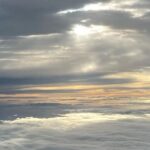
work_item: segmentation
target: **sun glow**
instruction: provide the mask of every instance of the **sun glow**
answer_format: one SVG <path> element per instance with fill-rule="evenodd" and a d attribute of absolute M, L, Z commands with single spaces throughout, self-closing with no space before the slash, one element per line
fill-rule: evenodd
<path fill-rule="evenodd" d="M 109 30 L 110 30 L 109 27 L 100 25 L 94 25 L 86 26 L 78 24 L 77 24 L 75 25 L 74 25 L 71 31 L 71 34 L 73 34 L 77 36 L 78 37 L 84 37 L 82 36 L 87 37 L 89 37 L 87 36 L 97 33 L 95 34 L 100 33 L 104 33 Z"/>
<path fill-rule="evenodd" d="M 75 35 L 82 36 L 87 36 L 92 33 L 91 29 L 85 26 L 81 25 L 76 25 L 73 27 L 73 31 L 72 31 Z"/>

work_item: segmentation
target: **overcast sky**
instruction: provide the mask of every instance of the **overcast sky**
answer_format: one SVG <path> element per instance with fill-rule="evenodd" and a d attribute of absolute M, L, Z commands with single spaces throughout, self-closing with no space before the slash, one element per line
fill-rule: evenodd
<path fill-rule="evenodd" d="M 31 95 L 39 93 L 65 93 L 95 91 L 105 93 L 107 92 L 112 93 L 115 89 L 115 93 L 119 93 L 123 90 L 127 92 L 132 89 L 135 93 L 140 92 L 142 96 L 147 96 L 149 92 L 150 74 L 150 62 L 149 58 L 150 54 L 150 0 L 64 0 L 0 0 L 0 87 L 1 99 L 5 97 L 7 100 L 8 94 L 27 94 Z"/>

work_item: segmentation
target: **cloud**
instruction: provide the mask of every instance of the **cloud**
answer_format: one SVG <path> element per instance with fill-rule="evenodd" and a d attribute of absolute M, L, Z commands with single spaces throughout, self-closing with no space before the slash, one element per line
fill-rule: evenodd
<path fill-rule="evenodd" d="M 51 149 L 64 150 L 68 149 L 77 150 L 84 149 L 89 150 L 93 149 L 99 150 L 99 148 L 104 149 L 110 149 L 114 148 L 119 150 L 120 149 L 126 150 L 126 148 L 139 150 L 142 149 L 149 150 L 149 128 L 150 110 L 147 101 L 136 100 L 132 101 L 128 99 L 120 100 L 112 99 L 112 101 L 107 99 L 103 101 L 105 105 L 102 104 L 93 106 L 89 105 L 77 104 L 79 105 L 52 103 L 46 104 L 42 103 L 32 104 L 17 104 L 15 105 L 7 104 L 0 105 L 0 149 L 3 150 L 7 149 L 9 150 L 13 149 L 18 150 L 22 149 L 25 150 L 32 148 L 38 150 L 47 150 Z"/>
<path fill-rule="evenodd" d="M 95 113 L 77 113 L 75 114 L 73 113 L 62 116 L 64 117 L 48 118 L 39 119 L 37 118 L 25 118 L 19 119 L 12 121 L 6 121 L 1 124 L 1 130 L 0 128 L 1 134 L 0 139 L 2 139 L 0 143 L 0 148 L 3 150 L 7 148 L 8 150 L 12 148 L 16 150 L 21 149 L 26 150 L 30 148 L 34 149 L 43 150 L 53 149 L 69 150 L 69 149 L 76 150 L 84 149 L 88 150 L 93 149 L 99 150 L 99 148 L 104 149 L 112 149 L 112 148 L 125 150 L 126 148 L 139 150 L 142 149 L 149 150 L 149 125 L 148 116 L 137 117 L 133 115 L 117 115 L 119 114 L 110 115 Z"/>
<path fill-rule="evenodd" d="M 150 5 L 150 0 L 125 0 L 123 1 L 117 0 L 15 0 L 0 0 L 0 150 L 26 150 L 30 149 L 43 150 L 92 150 L 108 149 L 123 150 L 129 149 L 144 150 L 149 150 L 150 145 L 149 124 L 149 74 L 150 63 L 149 59 L 150 53 L 149 49 L 150 37 L 150 15 L 149 11 Z M 17 103 L 17 105 L 12 105 L 9 103 Z"/>
<path fill-rule="evenodd" d="M 25 104 L 19 105 L 21 104 L 16 105 L 6 104 L 0 105 L 0 120 L 13 120 L 18 118 L 31 117 L 31 116 L 37 118 L 51 117 L 55 117 L 68 113 L 72 108 L 73 110 L 73 106 L 65 104 L 52 103 L 48 104 L 41 103 L 37 103 L 35 104 Z"/>
<path fill-rule="evenodd" d="M 84 5 L 91 2 L 91 1 L 92 0 L 77 0 L 76 2 L 72 0 L 57 1 L 51 0 L 42 0 L 44 1 L 36 0 L 27 1 L 21 0 L 22 1 L 16 0 L 11 0 L 13 1 L 7 0 L 1 0 L 0 2 L 1 8 L 0 6 L 1 17 L 0 22 L 1 20 L 0 35 L 3 36 L 13 36 L 24 35 L 39 34 L 56 33 L 60 33 L 66 30 L 69 26 L 68 21 L 57 16 L 54 14 L 58 11 L 69 8 L 76 8 Z M 96 0 L 92 1 L 93 2 L 96 2 Z"/>
<path fill-rule="evenodd" d="M 99 84 L 117 84 L 132 83 L 137 79 L 123 77 L 120 79 L 111 79 L 105 78 L 103 74 L 113 74 L 127 72 L 134 73 L 149 67 L 149 41 L 149 13 L 147 9 L 149 2 L 145 0 L 143 1 L 132 1 L 126 0 L 122 2 L 117 0 L 109 1 L 101 1 L 81 0 L 75 1 L 71 0 L 55 1 L 51 1 L 45 0 L 41 2 L 33 0 L 29 2 L 22 0 L 21 1 L 15 0 L 0 0 L 0 7 L 0 33 L 1 37 L 0 42 L 0 82 L 3 86 L 14 85 L 14 90 L 16 85 L 43 84 L 47 83 L 51 84 L 56 83 L 64 83 L 68 84 L 72 83 Z M 5 89 L 7 93 L 11 92 L 5 88 L 1 87 L 2 93 Z M 67 13 L 60 14 L 63 10 Z"/>

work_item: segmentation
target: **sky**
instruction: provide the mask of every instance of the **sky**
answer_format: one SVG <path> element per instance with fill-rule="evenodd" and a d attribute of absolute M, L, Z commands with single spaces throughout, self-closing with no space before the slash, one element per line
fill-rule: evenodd
<path fill-rule="evenodd" d="M 150 0 L 0 0 L 0 150 L 92 150 L 150 150 L 150 136 L 149 132 L 150 122 L 150 27 Z"/>
<path fill-rule="evenodd" d="M 150 41 L 150 0 L 59 0 L 0 0 L 0 103 L 19 103 L 48 102 L 77 103 L 86 97 L 87 100 L 91 98 L 105 99 L 130 98 L 147 98 L 150 96 L 149 92 L 150 84 L 150 63 L 149 59 L 150 53 L 149 45 Z"/>

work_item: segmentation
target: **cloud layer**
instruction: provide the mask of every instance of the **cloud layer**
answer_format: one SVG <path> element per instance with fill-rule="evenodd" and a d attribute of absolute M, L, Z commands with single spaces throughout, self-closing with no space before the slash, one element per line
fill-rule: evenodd
<path fill-rule="evenodd" d="M 102 149 L 100 150 L 109 149 L 107 150 L 114 149 L 118 150 L 120 149 L 124 150 L 129 149 L 133 149 L 139 150 L 143 149 L 148 150 L 150 145 L 149 144 L 149 117 L 139 117 L 132 115 L 120 115 L 116 114 L 112 115 L 108 115 L 96 113 L 80 113 L 74 114 L 68 114 L 63 117 L 57 118 L 40 119 L 36 118 L 29 118 L 19 119 L 12 121 L 6 121 L 1 124 L 1 130 L 0 128 L 1 133 L 0 140 L 1 138 L 0 146 L 1 150 L 8 149 L 8 150 L 12 149 L 19 150 L 19 149 L 26 150 L 31 148 L 38 150 L 50 150 L 48 149 L 56 150 L 54 149 L 69 150 L 84 149 L 88 150 L 95 149 L 97 150 Z"/>
<path fill-rule="evenodd" d="M 140 149 L 148 150 L 150 145 L 149 143 L 150 141 L 149 126 L 150 122 L 150 109 L 149 100 L 145 101 L 137 100 L 132 101 L 128 99 L 120 100 L 122 99 L 114 100 L 99 100 L 100 104 L 91 105 L 83 104 L 85 103 L 75 105 L 71 104 L 63 104 L 53 103 L 45 104 L 41 103 L 37 104 L 19 104 L 15 105 L 7 104 L 0 105 L 0 149 L 3 150 L 7 149 L 8 150 L 26 150 L 30 149 L 41 150 L 71 150 L 85 150 L 83 149 L 89 150 L 94 149 L 99 150 L 113 150 L 111 149 L 120 150 L 132 149 L 135 150 L 142 150 Z M 95 101 L 94 97 L 92 100 Z"/>
<path fill-rule="evenodd" d="M 42 1 L 33 0 L 29 1 L 21 0 L 0 0 L 0 83 L 4 86 L 10 86 L 14 85 L 14 90 L 16 85 L 24 85 L 28 84 L 35 85 L 60 83 L 65 84 L 71 83 L 78 84 L 98 84 L 103 85 L 108 84 L 126 84 L 136 82 L 140 82 L 141 78 L 131 78 L 131 74 L 138 73 L 147 73 L 149 77 L 149 67 L 150 63 L 149 58 L 150 53 L 149 48 L 149 40 L 150 32 L 149 27 L 150 23 L 149 12 L 149 1 L 147 0 L 140 1 L 126 0 L 122 2 L 115 0 L 100 1 L 82 0 L 75 1 L 71 0 L 65 0 L 61 1 L 55 0 L 50 1 L 46 0 Z M 128 72 L 130 76 L 119 78 L 108 78 L 104 76 L 118 74 Z M 4 94 L 7 93 L 14 92 L 2 87 L 1 88 L 0 92 Z M 148 80 L 146 84 L 150 84 Z"/>

